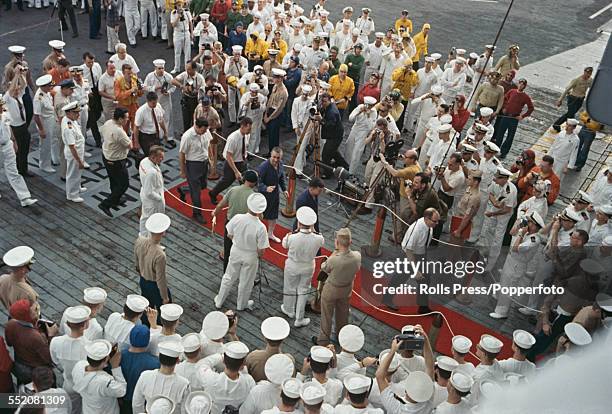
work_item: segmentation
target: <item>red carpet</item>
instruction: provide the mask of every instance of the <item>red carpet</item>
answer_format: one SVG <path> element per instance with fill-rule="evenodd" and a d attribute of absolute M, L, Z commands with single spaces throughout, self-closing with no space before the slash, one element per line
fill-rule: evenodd
<path fill-rule="evenodd" d="M 406 316 L 417 311 L 415 306 L 403 307 L 395 314 L 386 311 L 385 307 L 378 308 L 367 303 L 377 304 L 381 301 L 372 294 L 365 296 L 361 290 L 361 275 L 372 276 L 367 269 L 362 268 L 357 275 L 354 286 L 354 291 L 363 297 L 359 298 L 355 293 L 351 300 L 351 305 L 356 308 L 374 318 L 398 330 L 408 324 L 421 324 L 425 330 L 429 331 L 433 318 L 429 316 Z M 443 313 L 451 329 L 457 334 L 461 334 L 470 338 L 474 344 L 472 351 L 475 352 L 475 346 L 479 341 L 480 335 L 487 333 L 495 336 L 504 342 L 504 347 L 500 355 L 500 359 L 512 356 L 511 344 L 512 340 L 454 311 L 439 305 L 433 305 L 432 309 Z M 447 355 L 451 354 L 451 341 L 452 335 L 448 327 L 445 323 L 440 330 L 437 342 L 436 351 Z M 166 205 L 176 210 L 187 217 L 191 217 L 192 209 L 177 199 L 166 193 Z M 284 268 L 285 257 L 273 251 L 268 249 L 262 258 L 268 262 L 280 268 Z M 224 235 L 225 211 L 217 219 L 215 230 L 217 234 Z M 202 191 L 202 207 L 209 210 L 214 208 L 208 195 L 208 191 Z M 290 230 L 277 225 L 275 235 L 282 239 Z M 207 226 L 210 230 L 211 216 L 210 212 L 202 212 L 207 222 Z M 280 244 L 272 243 L 271 247 L 281 252 L 286 253 Z M 177 186 L 168 191 L 178 198 Z M 187 194 L 186 203 L 192 203 L 188 194 Z M 470 360 L 476 364 L 477 360 L 469 355 Z M 323 250 L 323 254 L 328 255 L 332 252 Z M 317 263 L 317 275 L 320 259 Z M 313 286 L 317 281 L 313 279 Z M 364 280 L 372 280 L 368 277 Z"/>

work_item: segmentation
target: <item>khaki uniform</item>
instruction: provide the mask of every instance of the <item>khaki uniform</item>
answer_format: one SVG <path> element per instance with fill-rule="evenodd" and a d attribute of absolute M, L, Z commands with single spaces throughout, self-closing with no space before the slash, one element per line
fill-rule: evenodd
<path fill-rule="evenodd" d="M 247 368 L 248 372 L 253 378 L 257 382 L 267 379 L 265 372 L 265 366 L 266 362 L 271 356 L 276 354 L 281 353 L 279 349 L 273 349 L 268 348 L 261 350 L 255 350 L 248 354 L 245 360 L 245 364 Z M 293 356 L 289 354 L 285 354 L 293 360 L 295 360 Z"/>
<path fill-rule="evenodd" d="M 32 303 L 38 301 L 38 295 L 34 290 L 27 280 L 21 281 L 15 281 L 10 274 L 5 274 L 0 277 L 0 300 L 8 311 L 12 304 L 19 300 L 27 299 Z"/>

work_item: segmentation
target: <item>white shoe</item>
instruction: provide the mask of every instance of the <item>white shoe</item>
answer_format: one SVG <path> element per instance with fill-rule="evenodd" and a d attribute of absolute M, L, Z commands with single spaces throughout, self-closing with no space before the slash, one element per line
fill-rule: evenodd
<path fill-rule="evenodd" d="M 80 197 L 75 197 L 77 198 L 71 198 L 73 199 L 68 198 L 68 200 L 76 203 L 80 203 L 84 202 L 84 199 Z"/>
<path fill-rule="evenodd" d="M 517 310 L 520 312 L 520 313 L 526 316 L 532 316 L 537 315 L 537 312 L 529 308 L 523 307 L 522 307 Z"/>
<path fill-rule="evenodd" d="M 239 311 L 249 310 L 253 310 L 254 306 L 254 301 L 252 300 L 248 300 L 247 305 L 245 309 L 236 309 Z"/>
<path fill-rule="evenodd" d="M 294 318 L 295 316 L 295 314 L 291 312 L 289 312 L 283 307 L 285 306 L 281 304 L 281 310 L 284 314 L 290 318 Z"/>
<path fill-rule="evenodd" d="M 310 318 L 302 318 L 304 319 L 294 321 L 294 327 L 298 328 L 306 326 L 310 324 Z"/>
<path fill-rule="evenodd" d="M 503 315 L 496 312 L 491 312 L 493 313 L 489 313 L 489 315 L 491 318 L 498 319 L 505 319 L 509 316 L 505 315 Z"/>
<path fill-rule="evenodd" d="M 174 76 L 175 75 L 179 72 L 175 69 L 174 69 L 169 73 Z"/>
<path fill-rule="evenodd" d="M 21 205 L 22 207 L 26 207 L 34 204 L 38 202 L 38 199 L 28 198 L 26 199 L 21 200 Z"/>
<path fill-rule="evenodd" d="M 218 297 L 219 296 L 215 296 L 214 299 L 215 308 L 217 309 L 221 309 L 222 307 L 222 303 L 221 305 L 217 305 Z"/>
<path fill-rule="evenodd" d="M 87 191 L 87 188 L 85 187 L 81 187 L 80 189 L 80 193 L 83 193 Z"/>
<path fill-rule="evenodd" d="M 89 164 L 86 162 L 84 162 L 84 167 L 85 169 L 89 169 L 90 168 L 90 164 Z"/>
<path fill-rule="evenodd" d="M 40 170 L 44 172 L 47 173 L 55 173 L 56 171 L 55 169 L 48 167 L 50 168 L 44 168 Z"/>
<path fill-rule="evenodd" d="M 271 240 L 277 243 L 279 243 L 282 241 L 279 238 L 272 234 L 269 234 L 269 240 Z"/>
<path fill-rule="evenodd" d="M 89 152 L 85 152 L 84 155 L 85 158 L 89 158 L 93 155 Z"/>

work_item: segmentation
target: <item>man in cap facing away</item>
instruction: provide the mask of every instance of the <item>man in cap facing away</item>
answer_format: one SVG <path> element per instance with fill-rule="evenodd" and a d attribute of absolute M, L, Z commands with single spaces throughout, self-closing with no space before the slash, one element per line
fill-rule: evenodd
<path fill-rule="evenodd" d="M 330 376 L 330 364 L 334 354 L 331 346 L 327 347 L 316 345 L 311 347 L 309 355 L 304 360 L 301 371 L 295 377 L 303 381 L 310 370 L 313 381 L 323 386 L 325 393 L 324 402 L 334 407 L 341 402 L 343 395 L 343 385 L 341 381 Z"/>
<path fill-rule="evenodd" d="M 83 294 L 83 299 L 82 304 L 89 308 L 91 312 L 87 327 L 84 332 L 83 336 L 91 341 L 103 338 L 103 328 L 97 320 L 96 315 L 102 311 L 107 295 L 106 291 L 104 289 L 97 287 L 89 287 L 84 289 Z M 70 328 L 67 324 L 67 317 L 68 307 L 63 315 L 59 327 L 60 334 L 66 334 L 70 333 Z"/>
<path fill-rule="evenodd" d="M 262 322 L 261 327 L 261 331 L 266 343 L 265 349 L 252 351 L 246 358 L 245 363 L 249 373 L 256 382 L 266 379 L 265 367 L 266 361 L 274 354 L 282 353 L 281 348 L 283 340 L 289 336 L 290 330 L 289 323 L 284 319 L 280 317 L 269 317 Z"/>
<path fill-rule="evenodd" d="M 284 381 L 292 377 L 294 373 L 294 361 L 289 355 L 280 353 L 270 356 L 265 362 L 265 380 L 260 381 L 256 386 L 251 389 L 247 398 L 240 408 L 240 414 L 256 414 L 260 413 L 264 410 L 268 410 L 281 403 L 281 387 Z"/>
<path fill-rule="evenodd" d="M 142 373 L 146 371 L 160 368 L 160 364 L 159 359 L 146 350 L 150 342 L 150 332 L 148 327 L 144 325 L 139 324 L 134 326 L 130 332 L 129 337 L 130 347 L 121 351 L 121 369 L 127 384 L 126 393 L 124 397 L 124 403 L 131 408 L 134 390 L 137 383 Z"/>
<path fill-rule="evenodd" d="M 157 317 L 156 311 L 148 309 L 149 303 L 147 299 L 139 295 L 131 294 L 127 296 L 123 309 L 123 313 L 115 312 L 108 317 L 104 332 L 104 338 L 108 341 L 114 344 L 118 344 L 120 350 L 128 348 L 130 344 L 129 339 L 130 333 L 132 329 L 138 322 L 142 314 L 146 311 L 148 318 L 151 313 L 153 317 Z"/>
<path fill-rule="evenodd" d="M 302 382 L 298 379 L 294 378 L 290 378 L 285 380 L 282 384 L 280 396 L 280 403 L 269 409 L 262 411 L 261 414 L 274 414 L 282 412 L 293 413 L 301 413 L 297 406 L 300 401 L 300 393 Z"/>
<path fill-rule="evenodd" d="M 221 285 L 218 293 L 214 299 L 217 310 L 222 307 L 235 281 L 239 279 L 237 306 L 237 310 L 253 309 L 254 301 L 249 298 L 253 287 L 259 264 L 259 259 L 263 254 L 265 249 L 269 247 L 268 235 L 265 226 L 261 221 L 260 216 L 265 210 L 267 205 L 265 197 L 257 192 L 247 198 L 248 213 L 235 215 L 227 224 L 227 234 L 233 243 L 227 269 L 221 281 Z"/>

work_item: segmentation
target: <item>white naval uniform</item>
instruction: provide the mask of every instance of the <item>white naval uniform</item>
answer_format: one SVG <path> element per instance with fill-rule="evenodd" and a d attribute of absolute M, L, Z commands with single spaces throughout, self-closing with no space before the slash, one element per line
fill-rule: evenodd
<path fill-rule="evenodd" d="M 574 132 L 568 136 L 565 131 L 561 131 L 556 137 L 546 154 L 554 157 L 553 171 L 559 178 L 562 183 L 565 173 L 563 168 L 574 165 L 577 156 L 577 152 L 580 140 Z"/>
<path fill-rule="evenodd" d="M 192 19 L 191 14 L 188 10 L 184 10 L 184 20 L 180 22 L 180 17 L 176 10 L 172 10 L 170 19 L 173 26 L 174 61 L 174 72 L 181 72 L 181 52 L 184 57 L 184 65 L 191 61 L 191 34 L 189 28 L 189 21 Z M 176 21 L 176 26 L 173 25 Z"/>
<path fill-rule="evenodd" d="M 360 17 L 355 21 L 355 28 L 360 30 L 360 39 L 362 44 L 368 44 L 368 39 L 371 33 L 375 32 L 375 24 L 371 17 L 366 18 Z"/>
<path fill-rule="evenodd" d="M 170 83 L 173 78 L 169 73 L 164 71 L 163 75 L 160 77 L 156 75 L 155 70 L 147 75 L 144 81 L 144 87 L 146 90 L 156 92 L 158 96 L 158 104 L 164 109 L 164 121 L 168 134 L 168 140 L 174 140 L 174 131 L 172 125 L 172 95 L 176 88 L 176 87 Z M 167 82 L 167 94 L 163 94 L 161 91 L 164 82 Z M 160 129 L 160 139 L 162 139 L 164 132 Z"/>
<path fill-rule="evenodd" d="M 527 271 L 531 262 L 535 256 L 540 251 L 539 247 L 541 242 L 540 236 L 537 233 L 533 234 L 526 234 L 518 247 L 518 252 L 514 251 L 514 240 L 505 261 L 501 274 L 500 283 L 501 287 L 516 287 Z M 510 296 L 498 292 L 497 303 L 495 309 L 495 313 L 503 316 L 507 316 L 510 310 L 511 304 L 511 300 Z"/>
<path fill-rule="evenodd" d="M 328 36 L 332 34 L 334 30 L 334 25 L 327 19 L 325 23 L 324 23 L 319 19 L 314 22 L 314 31 L 318 33 L 323 32 L 328 33 Z"/>
<path fill-rule="evenodd" d="M 72 376 L 74 383 L 74 390 L 78 392 L 82 398 L 82 402 L 83 414 L 120 414 L 117 398 L 125 396 L 127 385 L 122 373 L 121 367 L 111 368 L 112 376 L 104 371 L 95 371 L 89 372 L 85 370 L 89 363 L 85 360 L 76 363 L 73 370 Z"/>
<path fill-rule="evenodd" d="M 0 163 L 4 168 L 4 172 L 11 186 L 20 200 L 24 200 L 30 198 L 31 196 L 24 178 L 18 173 L 16 163 L 16 156 L 12 139 L 12 131 L 10 125 L 10 117 L 7 111 L 0 115 Z"/>
<path fill-rule="evenodd" d="M 366 408 L 356 408 L 351 405 L 347 401 L 347 404 L 343 404 L 337 405 L 334 409 L 334 414 L 384 414 L 384 410 L 379 408 L 373 408 L 370 403 Z"/>
<path fill-rule="evenodd" d="M 433 406 L 436 407 L 440 404 L 446 401 L 448 397 L 448 391 L 446 387 L 447 386 L 442 386 L 437 383 L 438 382 L 434 382 L 434 392 L 431 401 Z"/>
<path fill-rule="evenodd" d="M 33 101 L 33 111 L 34 115 L 38 115 L 43 126 L 46 135 L 45 139 L 39 138 L 39 168 L 48 170 L 52 169 L 52 145 L 55 139 L 56 124 L 55 112 L 53 102 L 53 97 L 50 92 L 45 93 L 39 88 L 36 92 Z"/>
<path fill-rule="evenodd" d="M 326 393 L 323 401 L 328 404 L 334 407 L 342 401 L 344 394 L 344 388 L 343 383 L 339 379 L 328 377 L 326 383 L 320 383 L 317 379 L 313 377 L 312 380 L 314 382 L 318 382 L 325 389 Z M 296 373 L 296 378 L 304 382 L 306 381 L 306 377 L 300 373 Z"/>
<path fill-rule="evenodd" d="M 140 162 L 139 169 L 139 173 L 141 184 L 140 196 L 142 205 L 142 209 L 140 219 L 140 235 L 145 237 L 149 234 L 145 226 L 147 219 L 152 215 L 156 213 L 163 213 L 165 210 L 164 185 L 163 175 L 159 166 L 146 157 Z"/>
<path fill-rule="evenodd" d="M 383 55 L 389 51 L 389 49 L 382 41 L 379 47 L 376 46 L 375 42 L 368 44 L 365 49 L 364 54 L 365 61 L 364 64 L 365 68 L 364 77 L 364 82 L 366 82 L 373 73 L 379 73 L 381 70 L 381 66 L 383 62 Z M 365 66 L 365 62 L 369 62 L 369 64 Z"/>
<path fill-rule="evenodd" d="M 468 414 L 472 413 L 471 406 L 466 399 L 462 399 L 459 403 L 455 404 L 451 404 L 445 401 L 438 405 L 432 413 L 433 414 Z"/>
<path fill-rule="evenodd" d="M 221 414 L 225 407 L 229 405 L 235 408 L 239 408 L 247 398 L 250 392 L 256 385 L 254 380 L 248 373 L 240 372 L 239 377 L 235 380 L 230 379 L 224 372 L 218 373 L 213 370 L 208 364 L 209 360 L 205 360 L 200 361 L 201 367 L 197 373 L 199 383 L 204 390 L 210 390 L 213 401 L 211 414 Z"/>
<path fill-rule="evenodd" d="M 229 262 L 225 273 L 222 278 L 219 292 L 215 299 L 215 304 L 218 309 L 222 306 L 236 280 L 239 279 L 237 306 L 237 310 L 244 310 L 247 306 L 258 269 L 259 262 L 258 251 L 269 247 L 267 231 L 265 226 L 258 217 L 247 213 L 235 215 L 226 226 L 228 236 L 232 236 L 233 244 L 231 248 Z"/>
<path fill-rule="evenodd" d="M 328 53 L 320 46 L 316 51 L 310 46 L 305 46 L 301 51 L 299 56 L 300 62 L 304 68 L 308 70 L 313 69 L 318 69 L 321 63 L 328 57 Z"/>
<path fill-rule="evenodd" d="M 396 372 L 392 375 L 392 382 L 397 383 L 407 378 L 410 372 L 419 371 L 426 372 L 426 366 L 424 357 L 419 355 L 414 355 L 410 358 L 401 357 L 398 353 L 400 360 L 400 365 Z M 424 253 L 426 247 L 425 241 L 421 239 L 425 236 L 425 240 L 427 240 L 426 234 L 431 234 L 432 230 L 427 227 L 427 229 L 423 228 L 424 222 L 422 218 L 413 223 L 413 225 L 420 222 L 421 231 L 420 232 L 422 235 L 419 240 L 415 239 L 418 234 L 415 230 L 412 240 L 414 238 L 420 248 L 422 246 Z M 402 241 L 402 247 L 405 251 L 404 243 Z M 431 240 L 431 236 L 429 236 L 429 240 Z M 406 234 L 411 230 L 409 229 Z M 418 253 L 418 251 L 414 253 Z"/>
<path fill-rule="evenodd" d="M 361 112 L 365 108 L 365 104 L 360 104 L 349 114 L 349 122 L 353 122 L 350 133 L 346 142 L 345 153 L 345 159 L 349 161 L 349 173 L 356 174 L 358 169 L 361 165 L 361 159 L 365 146 L 365 140 L 375 126 L 378 118 L 378 114 L 374 108 Z"/>
<path fill-rule="evenodd" d="M 425 99 L 426 95 L 422 95 L 416 98 L 411 101 L 411 104 L 420 104 L 420 114 L 417 123 L 415 138 L 413 145 L 416 148 L 421 148 L 421 154 L 426 155 L 427 148 L 423 148 L 426 138 L 426 130 L 428 127 L 428 123 L 431 118 L 437 116 L 437 107 L 441 104 L 446 102 L 440 99 L 436 102 L 429 98 Z"/>
<path fill-rule="evenodd" d="M 590 188 L 589 194 L 592 198 L 593 206 L 597 207 L 608 204 L 612 204 L 612 180 L 608 180 L 608 176 L 612 176 L 612 172 L 606 167 L 597 177 L 594 182 Z"/>
<path fill-rule="evenodd" d="M 392 75 L 395 69 L 402 67 L 407 57 L 405 53 L 401 52 L 398 58 L 394 51 L 390 51 L 385 55 L 383 56 L 383 60 L 381 64 L 380 71 L 382 77 L 381 86 L 381 97 L 386 96 L 392 89 L 394 82 L 392 79 Z"/>
<path fill-rule="evenodd" d="M 455 72 L 453 66 L 444 71 L 440 79 L 440 83 L 444 88 L 443 92 L 442 97 L 446 102 L 451 102 L 455 99 L 456 95 L 462 93 L 463 89 L 466 79 L 466 74 L 464 70 L 457 73 Z"/>
<path fill-rule="evenodd" d="M 211 49 L 214 42 L 218 41 L 218 32 L 216 27 L 209 21 L 205 28 L 202 20 L 194 27 L 194 36 L 199 37 L 199 46 L 201 47 L 206 44 L 210 44 Z M 208 30 L 206 34 L 202 32 L 204 29 Z"/>
<path fill-rule="evenodd" d="M 159 356 L 159 344 L 166 342 L 181 342 L 181 335 L 177 334 L 166 335 L 162 334 L 162 328 L 158 327 L 157 329 L 150 329 L 150 340 L 147 349 L 148 352 L 155 356 Z"/>
<path fill-rule="evenodd" d="M 303 229 L 298 232 L 286 235 L 282 241 L 282 246 L 288 250 L 284 269 L 283 298 L 283 308 L 288 312 L 293 313 L 294 309 L 296 321 L 304 319 L 305 309 L 306 304 L 309 294 L 312 278 L 315 268 L 315 258 L 319 249 L 324 246 L 324 236 L 306 229 Z"/>
<path fill-rule="evenodd" d="M 419 403 L 414 403 L 407 401 L 403 403 L 399 400 L 391 387 L 387 387 L 381 394 L 381 402 L 386 412 L 390 414 L 430 414 L 433 408 L 430 401 L 431 400 Z M 405 394 L 405 390 L 401 393 L 397 393 L 403 397 Z"/>
<path fill-rule="evenodd" d="M 336 355 L 336 367 L 332 370 L 330 370 L 330 376 L 338 379 L 342 381 L 349 374 L 353 373 L 357 373 L 366 376 L 366 368 L 361 366 L 358 361 L 353 354 L 343 350 Z"/>
<path fill-rule="evenodd" d="M 104 338 L 111 343 L 119 345 L 119 350 L 123 350 L 129 348 L 130 344 L 129 340 L 130 332 L 135 325 L 136 324 L 124 318 L 122 313 L 115 312 L 110 315 L 107 320 L 104 331 Z"/>
<path fill-rule="evenodd" d="M 224 72 L 227 78 L 234 75 L 238 80 L 246 73 L 248 72 L 248 61 L 245 57 L 241 56 L 238 62 L 235 61 L 233 56 L 226 59 L 224 65 Z M 239 101 L 240 103 L 241 93 L 239 88 L 228 84 L 228 113 L 230 122 L 234 124 L 237 120 Z"/>
<path fill-rule="evenodd" d="M 548 207 L 547 198 L 543 195 L 539 198 L 534 195 L 528 199 L 520 203 L 517 209 L 517 221 L 521 219 L 530 215 L 531 213 L 536 212 L 544 219 L 547 217 L 548 211 Z"/>
<path fill-rule="evenodd" d="M 575 208 L 573 204 L 567 207 L 568 208 L 575 212 L 581 219 L 575 224 L 575 229 L 580 229 L 586 231 L 587 233 L 590 231 L 591 225 L 593 218 L 591 214 L 585 209 L 578 211 Z"/>
<path fill-rule="evenodd" d="M 598 224 L 597 220 L 594 220 L 588 232 L 589 234 L 589 240 L 586 246 L 601 246 L 603 241 L 608 235 L 612 235 L 612 220 L 608 220 L 607 224 Z"/>
<path fill-rule="evenodd" d="M 75 82 L 75 86 L 73 94 L 73 99 L 77 100 L 81 108 L 80 115 L 78 121 L 80 125 L 82 135 L 86 141 L 87 135 L 86 133 L 89 114 L 88 108 L 89 96 L 91 92 L 91 85 L 87 80 L 83 78 L 82 81 L 82 85 Z"/>
<path fill-rule="evenodd" d="M 419 97 L 430 93 L 432 86 L 438 82 L 438 78 L 432 68 L 428 73 L 424 67 L 417 70 L 418 83 L 413 92 L 414 96 Z M 405 112 L 404 123 L 404 128 L 412 132 L 416 131 L 415 123 L 416 123 L 420 116 L 422 104 L 422 100 L 413 99 L 408 103 L 408 107 Z"/>
<path fill-rule="evenodd" d="M 256 109 L 251 109 L 251 103 L 252 97 L 250 92 L 243 95 L 240 100 L 239 118 L 248 117 L 252 119 L 251 136 L 248 145 L 248 152 L 255 153 L 259 153 L 260 148 L 262 120 L 266 109 L 267 97 L 258 92 L 256 99 L 259 103 L 259 107 Z"/>
<path fill-rule="evenodd" d="M 513 373 L 520 374 L 526 377 L 532 377 L 536 372 L 536 365 L 532 362 L 528 360 L 520 361 L 513 358 L 509 358 L 507 359 L 498 361 L 499 365 L 505 373 Z"/>
<path fill-rule="evenodd" d="M 281 400 L 280 396 L 282 389 L 280 385 L 274 384 L 266 380 L 262 380 L 252 388 L 244 402 L 240 407 L 240 414 L 259 414 L 265 410 L 268 410 L 280 404 Z"/>
<path fill-rule="evenodd" d="M 116 68 L 116 72 L 115 79 L 121 74 L 123 64 L 129 64 L 132 69 L 132 73 L 136 75 L 139 73 L 139 68 L 134 58 L 130 55 L 126 53 L 125 58 L 121 59 L 118 54 L 113 54 L 109 60 L 115 64 Z"/>
<path fill-rule="evenodd" d="M 314 98 L 309 96 L 305 101 L 302 96 L 298 97 L 293 100 L 291 111 L 291 118 L 293 130 L 297 130 L 296 145 L 298 144 L 301 135 L 309 119 L 309 110 L 312 106 Z M 309 125 L 308 131 L 306 132 L 299 149 L 295 161 L 294 166 L 298 171 L 302 171 L 306 162 L 306 157 L 305 150 L 312 136 L 312 129 Z"/>
<path fill-rule="evenodd" d="M 91 317 L 89 320 L 89 324 L 88 328 L 84 332 L 83 336 L 90 341 L 98 339 L 103 339 L 104 332 L 102 327 L 95 317 Z M 66 311 L 64 311 L 59 326 L 59 331 L 61 335 L 66 335 L 70 333 L 70 330 L 66 322 Z"/>
<path fill-rule="evenodd" d="M 140 16 L 140 12 L 138 6 L 138 0 L 122 0 L 128 41 L 131 46 L 136 45 L 136 36 L 140 28 L 141 23 Z M 121 70 L 121 68 L 119 67 L 116 69 Z"/>
<path fill-rule="evenodd" d="M 78 121 L 71 121 L 67 116 L 63 116 L 61 124 L 61 134 L 64 147 L 64 156 L 66 160 L 66 196 L 68 200 L 71 200 L 79 198 L 81 187 L 81 178 L 82 172 L 77 161 L 74 157 L 70 149 L 70 145 L 74 145 L 78 156 L 82 162 L 84 162 L 85 144 L 85 139 L 83 135 Z"/>
<path fill-rule="evenodd" d="M 203 331 L 200 331 L 201 343 L 201 347 L 200 356 L 203 358 L 213 355 L 218 354 L 223 354 L 223 345 L 224 345 L 223 341 L 218 342 L 207 338 Z"/>
<path fill-rule="evenodd" d="M 470 404 L 477 405 L 480 397 L 480 385 L 483 380 L 491 380 L 500 383 L 504 381 L 504 372 L 497 360 L 494 360 L 492 365 L 483 365 L 482 363 L 476 366 L 472 376 L 474 380 L 474 383 L 471 389 L 470 395 L 468 397 Z"/>
<path fill-rule="evenodd" d="M 438 133 L 431 130 L 428 132 L 432 133 L 434 142 L 428 150 L 428 166 L 433 169 L 434 166 L 446 166 L 450 157 L 453 153 L 455 148 L 455 143 L 453 139 L 454 131 L 451 130 L 451 132 L 448 142 L 438 138 Z M 453 196 L 459 196 L 461 192 L 459 188 L 453 190 Z M 436 184 L 434 184 L 434 189 L 438 189 L 441 185 L 440 180 L 436 180 Z M 449 210 L 453 206 L 448 206 Z"/>
<path fill-rule="evenodd" d="M 158 13 L 155 4 L 154 0 L 140 0 L 140 23 L 141 35 L 146 38 L 148 35 L 148 28 L 147 21 L 149 21 L 151 26 L 151 35 L 156 38 L 158 31 Z"/>
<path fill-rule="evenodd" d="M 488 192 L 498 201 L 503 201 L 503 205 L 507 207 L 511 207 L 511 211 L 505 214 L 491 217 L 485 217 L 482 227 L 482 231 L 479 240 L 479 245 L 485 246 L 489 247 L 487 270 L 490 271 L 493 269 L 501 250 L 504 235 L 505 235 L 508 222 L 512 215 L 512 210 L 517 204 L 517 189 L 513 183 L 509 181 L 502 187 L 493 181 L 489 187 Z M 499 210 L 488 200 L 485 212 L 494 212 Z"/>
<path fill-rule="evenodd" d="M 477 241 L 481 233 L 483 223 L 485 218 L 484 213 L 488 204 L 489 187 L 499 166 L 501 166 L 501 162 L 495 157 L 493 157 L 488 160 L 482 156 L 478 168 L 482 173 L 481 181 L 479 186 L 480 202 L 478 211 L 472 220 L 472 229 L 470 235 L 469 242 L 473 243 Z"/>
<path fill-rule="evenodd" d="M 423 166 L 432 164 L 427 161 L 431 159 L 433 145 L 439 141 L 438 128 L 441 124 L 440 118 L 436 113 L 425 122 L 423 129 L 418 131 L 417 130 L 417 135 L 422 135 L 423 139 L 421 141 L 420 139 L 421 149 L 418 160 L 419 164 Z"/>
<path fill-rule="evenodd" d="M 90 341 L 84 337 L 74 338 L 67 335 L 52 337 L 49 347 L 51 357 L 54 364 L 62 370 L 63 376 L 63 383 L 62 388 L 69 394 L 72 404 L 72 412 L 75 414 L 81 413 L 81 397 L 79 393 L 74 390 L 74 385 L 72 375 L 75 364 L 79 361 L 86 360 L 87 354 L 85 347 Z"/>
<path fill-rule="evenodd" d="M 188 380 L 189 384 L 191 385 L 192 391 L 196 391 L 195 386 L 197 383 L 197 363 L 191 362 L 187 360 L 178 363 L 175 368 L 175 374 L 176 374 Z"/>
<path fill-rule="evenodd" d="M 168 375 L 161 373 L 158 369 L 142 372 L 135 386 L 132 401 L 132 408 L 134 413 L 145 413 L 146 401 L 150 402 L 153 397 L 162 395 L 174 402 L 176 413 L 182 413 L 181 408 L 187 397 L 191 391 L 189 382 L 183 377 L 175 373 Z"/>

